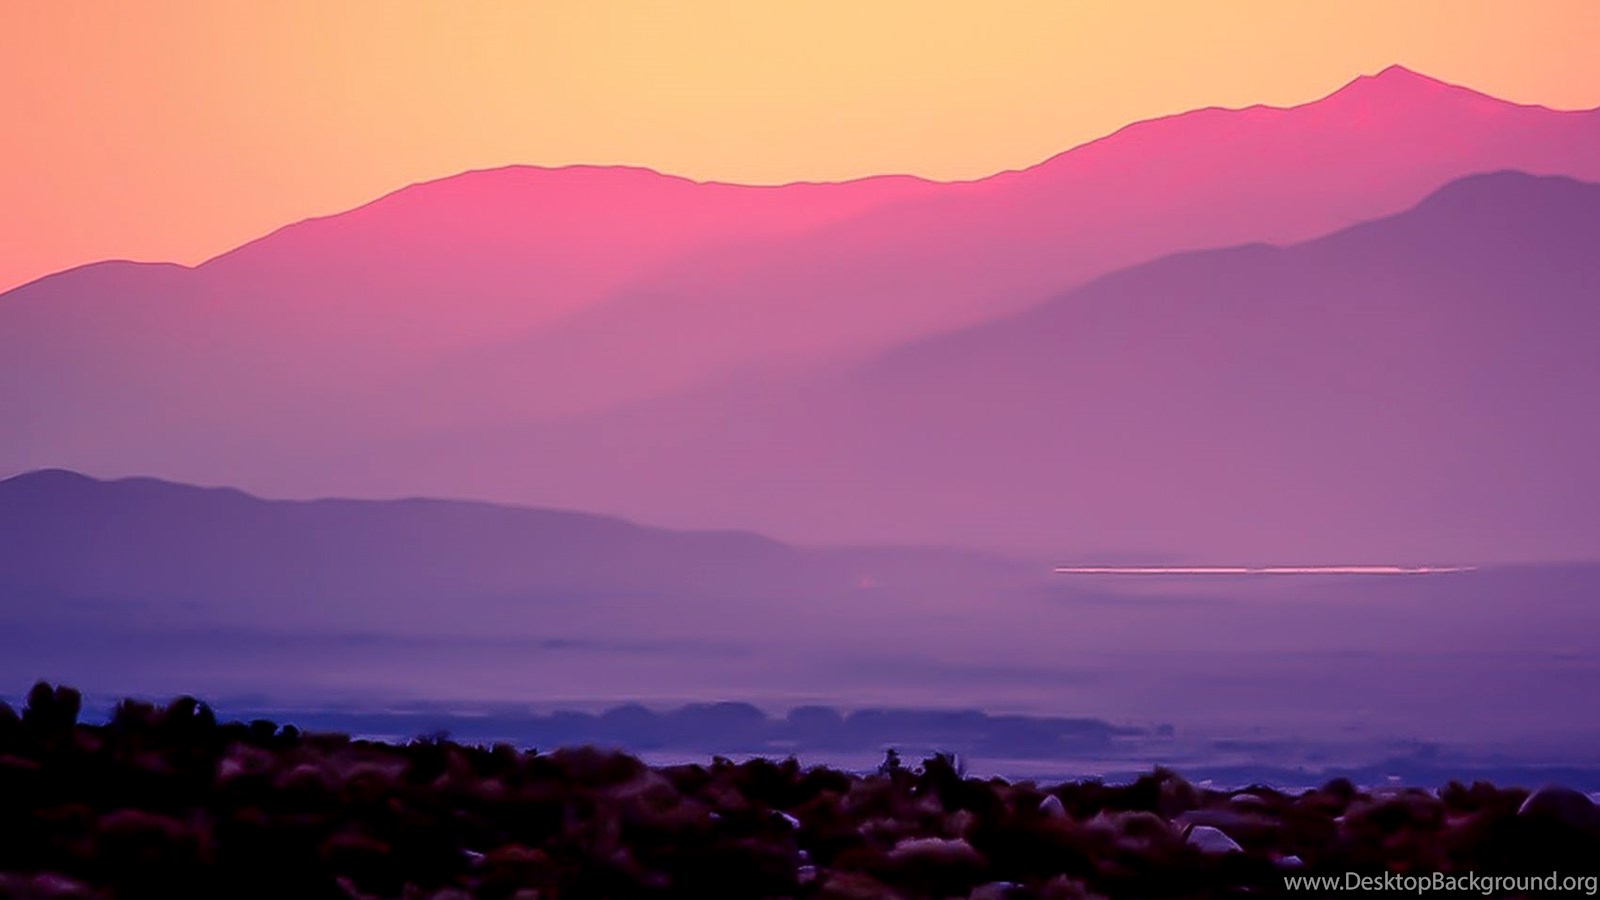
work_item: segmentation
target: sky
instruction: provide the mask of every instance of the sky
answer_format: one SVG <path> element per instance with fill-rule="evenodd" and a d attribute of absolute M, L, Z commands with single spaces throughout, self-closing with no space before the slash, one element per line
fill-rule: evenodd
<path fill-rule="evenodd" d="M 1395 63 L 1511 100 L 1567 109 L 1600 106 L 1600 57 L 1587 45 L 1600 30 L 1600 3 L 1578 0 L 1519 3 L 1337 0 L 1181 3 L 1128 0 L 932 4 L 925 2 L 481 2 L 76 2 L 0 1 L 0 290 L 67 267 L 110 257 L 195 263 L 291 221 L 347 209 L 409 183 L 503 164 L 632 164 L 706 180 L 767 183 L 901 173 L 960 180 L 1027 165 L 1134 121 L 1204 106 L 1290 105 L 1323 96 L 1354 77 Z"/>

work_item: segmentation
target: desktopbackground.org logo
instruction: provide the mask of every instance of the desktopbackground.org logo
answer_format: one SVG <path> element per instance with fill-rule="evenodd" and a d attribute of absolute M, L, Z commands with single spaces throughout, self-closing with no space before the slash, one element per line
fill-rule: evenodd
<path fill-rule="evenodd" d="M 1450 874 L 1439 872 L 1424 874 L 1385 873 L 1379 876 L 1347 871 L 1343 876 L 1285 876 L 1285 889 L 1291 891 L 1392 892 L 1422 894 L 1437 892 L 1460 892 L 1494 896 L 1512 893 L 1522 894 L 1543 893 L 1592 896 L 1600 895 L 1600 875 L 1563 875 L 1558 872 L 1541 875 L 1480 875 L 1476 873 Z"/>

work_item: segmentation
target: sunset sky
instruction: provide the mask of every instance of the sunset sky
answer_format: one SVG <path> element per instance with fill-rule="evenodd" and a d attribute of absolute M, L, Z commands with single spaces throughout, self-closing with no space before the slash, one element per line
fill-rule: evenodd
<path fill-rule="evenodd" d="M 1512 100 L 1568 109 L 1600 106 L 1600 2 L 1403 2 L 1008 2 L 941 6 L 924 2 L 424 3 L 59 3 L 11 1 L 0 7 L 0 210 L 0 289 L 79 263 L 110 257 L 195 262 L 290 221 L 347 208 L 411 182 L 503 164 L 624 163 L 705 179 L 766 183 L 904 172 L 951 180 L 1021 167 L 1132 121 L 1208 105 L 1295 104 L 1326 94 L 1353 77 L 1395 63 Z"/>

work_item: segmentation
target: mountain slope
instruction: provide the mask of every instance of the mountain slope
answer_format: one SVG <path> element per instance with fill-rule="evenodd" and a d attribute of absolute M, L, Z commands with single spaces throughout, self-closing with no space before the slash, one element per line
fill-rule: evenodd
<path fill-rule="evenodd" d="M 354 210 L 289 226 L 189 270 L 181 266 L 107 262 L 63 272 L 0 295 L 0 383 L 29 387 L 0 393 L 0 413 L 23 436 L 0 459 L 0 471 L 84 462 L 83 447 L 109 447 L 134 471 L 183 439 L 206 455 L 231 455 L 296 425 L 323 435 L 369 437 L 382 426 L 437 412 L 407 408 L 394 389 L 397 375 L 438 356 L 559 318 L 675 256 L 709 245 L 756 240 L 817 225 L 935 187 L 915 178 L 884 177 L 837 184 L 755 187 L 698 183 L 639 169 L 576 166 L 562 169 L 522 167 L 476 172 L 409 187 Z"/>
<path fill-rule="evenodd" d="M 218 625 L 274 630 L 319 629 L 505 636 L 549 631 L 546 616 L 557 610 L 561 627 L 636 638 L 654 627 L 713 630 L 730 619 L 761 622 L 763 616 L 816 614 L 838 601 L 889 600 L 922 594 L 930 584 L 1002 584 L 1029 570 L 1009 562 L 956 552 L 909 549 L 801 550 L 749 533 L 668 531 L 582 513 L 435 500 L 270 502 L 230 489 L 206 489 L 145 478 L 105 481 L 62 470 L 43 470 L 0 482 L 0 618 L 48 616 L 88 610 L 87 622 L 137 620 L 140 627 Z"/>
<path fill-rule="evenodd" d="M 1404 208 L 1453 177 L 1501 167 L 1600 178 L 1600 114 L 1516 106 L 1393 68 L 1317 102 L 1289 109 L 1208 110 L 1142 123 L 1024 170 L 967 183 L 935 184 L 905 178 L 763 189 L 694 183 L 631 169 L 509 170 L 471 174 L 411 188 L 347 214 L 292 226 L 194 269 L 109 263 L 63 273 L 0 296 L 0 385 L 0 416 L 17 435 L 0 448 L 0 471 L 58 465 L 109 473 L 143 472 L 298 496 L 336 476 L 317 461 L 331 453 L 372 454 L 403 436 L 583 412 L 685 389 L 751 367 L 812 367 L 1017 310 L 1115 268 L 1179 250 L 1258 240 L 1290 241 Z"/>
<path fill-rule="evenodd" d="M 1590 720 L 1560 714 L 1585 707 L 1599 662 L 1586 639 L 1600 623 L 1600 565 L 1529 566 L 1415 577 L 1164 579 L 1069 578 L 989 559 L 939 551 L 802 551 L 747 534 L 670 532 L 582 514 L 438 501 L 294 503 L 143 479 L 109 482 L 48 470 L 0 482 L 0 677 L 13 684 L 65 679 L 111 695 L 211 691 L 259 709 L 284 702 L 354 704 L 379 717 L 394 704 L 481 716 L 488 701 L 503 714 L 554 707 L 744 699 L 778 710 L 821 701 L 846 707 L 974 708 L 1176 724 L 1208 735 L 1273 733 L 1336 743 L 1390 738 L 1500 742 L 1570 754 L 1593 744 Z M 1009 736 L 1012 750 L 1037 728 Z"/>
<path fill-rule="evenodd" d="M 716 253 L 691 256 L 612 299 L 493 353 L 457 360 L 457 370 L 431 369 L 415 388 L 440 399 L 465 395 L 464 385 L 494 383 L 522 388 L 493 395 L 482 418 L 582 407 L 550 395 L 549 384 L 580 385 L 591 404 L 694 383 L 712 370 L 871 349 L 929 332 L 967 325 L 1022 308 L 1104 273 L 1175 252 L 1253 242 L 1292 243 L 1407 208 L 1447 182 L 1471 174 L 1507 169 L 1600 180 L 1600 112 L 1560 112 L 1511 104 L 1394 67 L 1354 82 L 1325 99 L 1291 108 L 1206 109 L 1137 124 L 1021 171 L 950 186 L 811 231 L 745 247 L 735 256 Z M 627 359 L 628 366 L 604 370 L 595 359 Z"/>
<path fill-rule="evenodd" d="M 1115 552 L 1249 562 L 1416 562 L 1589 558 L 1600 543 L 1600 474 L 1593 455 L 1600 429 L 1587 411 L 1600 387 L 1600 304 L 1600 185 L 1502 172 L 1455 182 L 1410 211 L 1285 249 L 1259 245 L 1179 255 L 1115 273 L 1019 315 L 915 343 L 839 374 L 773 383 L 749 382 L 620 411 L 500 432 L 463 433 L 387 454 L 369 471 L 371 488 L 403 482 L 463 495 L 516 494 L 678 523 L 734 523 L 789 537 L 855 540 L 886 537 L 1046 551 L 1069 557 Z M 542 462 L 536 471 L 514 463 L 530 453 Z"/>

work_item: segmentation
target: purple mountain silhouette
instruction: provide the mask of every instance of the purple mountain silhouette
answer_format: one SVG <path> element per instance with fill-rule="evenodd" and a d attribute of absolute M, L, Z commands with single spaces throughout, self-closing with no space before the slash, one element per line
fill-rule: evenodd
<path fill-rule="evenodd" d="M 518 384 L 525 389 L 498 395 L 490 408 L 538 412 L 582 406 L 541 389 L 551 383 L 579 385 L 587 402 L 620 399 L 702 379 L 709 367 L 749 366 L 874 347 L 1016 311 L 1101 274 L 1177 251 L 1255 242 L 1292 243 L 1407 208 L 1449 181 L 1471 174 L 1509 169 L 1600 180 L 1600 111 L 1566 112 L 1514 105 L 1393 66 L 1316 102 L 1292 108 L 1206 109 L 1133 125 L 1029 168 L 941 189 L 781 240 L 691 257 L 612 299 L 488 356 L 462 362 L 467 381 Z M 463 386 L 438 369 L 416 386 L 457 397 Z M 597 374 L 595 357 L 629 361 Z"/>
<path fill-rule="evenodd" d="M 764 189 L 700 183 L 627 169 L 497 169 L 415 186 L 348 213 L 291 226 L 196 268 L 106 262 L 53 276 L 0 296 L 0 384 L 0 417 L 12 432 L 0 450 L 0 472 L 61 465 L 105 473 L 150 473 L 300 496 L 317 487 L 344 495 L 361 482 L 332 479 L 319 461 L 331 453 L 376 455 L 393 441 L 464 427 L 500 427 L 668 394 L 752 368 L 812 368 L 1019 310 L 1116 268 L 1181 250 L 1251 241 L 1293 241 L 1407 207 L 1452 178 L 1503 167 L 1600 179 L 1600 114 L 1517 106 L 1392 67 L 1314 103 L 1288 109 L 1207 110 L 1141 123 L 1022 171 L 951 185 L 900 178 Z"/>
<path fill-rule="evenodd" d="M 642 623 L 674 621 L 684 627 L 731 615 L 748 625 L 762 617 L 819 613 L 835 602 L 857 603 L 923 593 L 931 585 L 1002 584 L 1022 573 L 1037 579 L 1044 570 L 975 554 L 919 548 L 799 549 L 745 531 L 669 531 L 576 512 L 425 499 L 268 501 L 232 489 L 202 488 L 145 478 L 106 481 L 63 470 L 40 470 L 0 482 L 0 620 L 35 614 L 59 617 L 81 603 L 91 604 L 89 622 L 136 621 L 142 629 L 213 627 L 463 635 L 540 635 L 555 611 L 562 628 L 636 637 L 648 631 Z"/>
<path fill-rule="evenodd" d="M 797 539 L 861 540 L 885 537 L 1077 554 L 1135 550 L 1241 562 L 1531 560 L 1592 557 L 1600 538 L 1600 474 L 1593 457 L 1600 429 L 1588 411 L 1599 388 L 1600 185 L 1503 172 L 1454 182 L 1407 212 L 1286 248 L 1256 245 L 1178 255 L 1107 276 L 1032 310 L 895 350 L 867 363 L 814 377 L 742 382 L 607 413 L 392 448 L 368 470 L 370 491 L 402 484 L 461 495 L 512 494 L 676 524 L 734 523 Z"/>
<path fill-rule="evenodd" d="M 446 501 L 265 501 L 228 489 L 202 489 L 143 478 L 111 482 L 42 470 L 0 482 L 0 674 L 13 685 L 38 677 L 69 680 L 94 692 L 250 694 L 252 706 L 357 701 L 367 713 L 433 699 L 431 708 L 526 715 L 530 699 L 555 704 L 750 699 L 773 711 L 816 702 L 950 709 L 964 706 L 1180 724 L 1207 734 L 1244 722 L 1301 740 L 1431 739 L 1518 744 L 1519 752 L 1573 759 L 1594 742 L 1590 720 L 1560 714 L 1584 704 L 1597 654 L 1584 640 L 1600 623 L 1600 565 L 1519 566 L 1414 578 L 1081 581 L 982 557 L 936 550 L 805 550 L 742 533 L 675 533 L 582 514 Z M 1033 727 L 999 742 L 1008 757 L 1029 744 Z M 401 720 L 357 728 L 417 733 Z"/>

